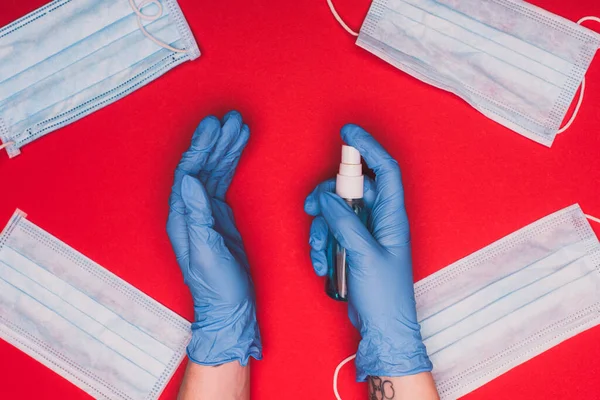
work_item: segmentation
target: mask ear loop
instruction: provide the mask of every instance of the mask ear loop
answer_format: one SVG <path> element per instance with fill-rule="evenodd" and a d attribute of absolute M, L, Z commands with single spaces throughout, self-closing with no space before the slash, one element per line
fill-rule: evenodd
<path fill-rule="evenodd" d="M 1 144 L 0 146 L 0 150 L 2 150 L 8 147 L 9 146 L 16 144 L 13 142 L 8 142 L 4 144 Z"/>
<path fill-rule="evenodd" d="M 577 116 L 579 112 L 583 102 L 586 84 L 585 76 L 581 84 L 579 99 L 574 111 L 570 119 L 565 125 L 565 126 L 558 131 L 557 134 L 561 134 L 571 127 Z M 600 18 L 591 16 L 587 16 L 580 19 L 577 23 L 580 25 L 584 22 L 589 21 L 594 21 L 600 23 Z"/>
<path fill-rule="evenodd" d="M 558 130 L 557 134 L 560 134 L 564 132 L 571 127 L 571 126 L 574 122 L 578 114 L 583 102 L 585 89 L 585 85 L 586 81 L 584 76 L 581 84 L 580 93 L 579 99 L 574 111 L 570 119 L 565 125 L 564 127 Z"/>
<path fill-rule="evenodd" d="M 338 386 L 338 376 L 340 371 L 343 366 L 352 360 L 356 358 L 356 354 L 355 354 L 348 357 L 339 363 L 334 372 L 333 379 L 333 389 L 336 400 L 342 400 L 341 396 L 339 394 L 337 386 Z"/>
<path fill-rule="evenodd" d="M 348 363 L 356 358 L 356 354 L 354 354 L 341 361 L 335 369 L 333 376 L 333 389 L 336 400 L 342 400 L 338 390 L 338 378 L 340 370 Z M 597 218 L 588 214 L 584 214 L 586 218 L 590 220 L 600 224 L 600 218 Z"/>
<path fill-rule="evenodd" d="M 586 214 L 584 214 L 586 218 L 590 220 L 600 224 L 600 218 L 597 218 L 593 216 Z"/>
<path fill-rule="evenodd" d="M 145 36 L 161 47 L 172 51 L 178 53 L 187 53 L 187 50 L 178 49 L 171 46 L 159 40 L 150 34 L 146 29 L 142 23 L 142 20 L 150 21 L 151 22 L 156 20 L 162 17 L 163 13 L 163 7 L 160 0 L 143 0 L 138 6 L 135 2 L 135 0 L 129 0 L 130 5 L 133 10 L 137 16 L 137 23 L 139 28 Z M 150 16 L 142 13 L 141 8 L 149 4 L 153 4 L 157 6 L 159 10 L 156 14 Z"/>
<path fill-rule="evenodd" d="M 342 19 L 336 10 L 332 2 L 332 0 L 327 0 L 328 5 L 332 14 L 339 24 L 350 34 L 354 36 L 359 36 L 359 33 L 356 32 L 349 27 Z"/>

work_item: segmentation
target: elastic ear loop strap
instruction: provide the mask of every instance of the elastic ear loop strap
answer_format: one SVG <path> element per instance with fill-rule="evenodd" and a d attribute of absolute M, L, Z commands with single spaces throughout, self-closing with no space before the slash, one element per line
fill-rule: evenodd
<path fill-rule="evenodd" d="M 8 142 L 4 144 L 1 144 L 0 146 L 0 150 L 2 150 L 7 147 L 16 144 L 13 142 Z"/>
<path fill-rule="evenodd" d="M 558 130 L 557 134 L 561 134 L 571 127 L 577 116 L 579 112 L 583 102 L 586 84 L 585 76 L 581 84 L 580 93 L 578 101 L 574 111 L 571 117 L 564 127 Z M 594 21 L 600 23 L 600 18 L 592 16 L 588 16 L 580 19 L 577 23 L 581 26 L 583 22 L 590 21 Z"/>
<path fill-rule="evenodd" d="M 593 216 L 586 214 L 584 214 L 586 218 L 590 220 L 600 224 L 600 218 L 597 218 Z"/>
<path fill-rule="evenodd" d="M 342 400 L 342 399 L 338 391 L 338 379 L 339 373 L 343 366 L 356 358 L 356 354 L 354 354 L 341 361 L 335 369 L 333 376 L 333 389 L 336 400 Z M 600 219 L 590 215 L 584 214 L 586 218 L 590 220 L 600 224 Z"/>
<path fill-rule="evenodd" d="M 332 2 L 332 0 L 327 0 L 327 3 L 330 9 L 330 10 L 334 17 L 341 26 L 350 34 L 354 36 L 358 36 L 359 34 L 350 28 L 342 19 L 336 10 Z"/>
<path fill-rule="evenodd" d="M 172 51 L 178 53 L 187 53 L 187 50 L 178 49 L 171 46 L 159 40 L 150 34 L 146 29 L 142 23 L 142 20 L 146 20 L 151 22 L 156 20 L 162 17 L 163 13 L 163 7 L 160 0 L 143 0 L 138 6 L 135 2 L 135 0 L 129 0 L 130 5 L 133 10 L 137 16 L 137 23 L 139 28 L 145 36 L 151 40 L 158 45 L 164 48 Z M 141 8 L 142 8 L 149 4 L 153 4 L 157 6 L 160 10 L 154 15 L 147 15 L 142 13 Z"/>
<path fill-rule="evenodd" d="M 333 389 L 336 400 L 342 400 L 341 396 L 340 396 L 338 391 L 337 384 L 339 372 L 344 365 L 356 358 L 356 354 L 355 354 L 348 357 L 341 362 L 336 368 L 334 372 L 333 379 Z"/>

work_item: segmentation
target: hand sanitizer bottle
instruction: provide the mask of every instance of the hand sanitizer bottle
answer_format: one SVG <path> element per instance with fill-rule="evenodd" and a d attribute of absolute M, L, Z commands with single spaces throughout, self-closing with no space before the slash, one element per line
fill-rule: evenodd
<path fill-rule="evenodd" d="M 364 224 L 366 224 L 368 215 L 363 201 L 363 189 L 364 177 L 362 173 L 361 155 L 354 147 L 344 145 L 342 148 L 342 158 L 336 181 L 336 194 L 343 198 Z M 348 289 L 347 281 L 348 265 L 346 249 L 341 246 L 330 233 L 328 240 L 327 249 L 328 272 L 326 282 L 326 293 L 335 300 L 343 301 L 347 301 Z"/>

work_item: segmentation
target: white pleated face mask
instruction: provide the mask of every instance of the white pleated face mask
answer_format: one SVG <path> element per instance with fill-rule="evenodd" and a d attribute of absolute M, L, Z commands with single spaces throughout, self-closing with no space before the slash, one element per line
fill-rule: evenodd
<path fill-rule="evenodd" d="M 558 134 L 568 128 L 576 115 L 583 97 L 583 87 L 577 109 L 569 123 L 562 130 L 560 127 L 600 43 L 600 35 L 575 23 L 520 0 L 374 0 L 362 27 L 356 44 L 423 82 L 456 94 L 489 118 L 549 148 Z M 334 14 L 348 32 L 355 34 L 339 17 L 328 0 Z"/>
<path fill-rule="evenodd" d="M 468 393 L 507 371 L 575 335 L 600 323 L 600 244 L 579 206 L 575 205 L 551 215 L 524 228 L 418 282 L 415 286 L 418 316 L 425 345 L 434 367 L 434 379 L 442 398 L 453 399 Z"/>
<path fill-rule="evenodd" d="M 181 63 L 199 57 L 200 52 L 176 0 L 57 0 L 0 29 L 0 138 L 10 157 L 18 155 L 21 147 L 44 135 L 81 118 L 119 99 L 150 82 Z"/>
<path fill-rule="evenodd" d="M 97 399 L 141 400 L 158 398 L 185 355 L 185 350 L 191 336 L 190 323 L 116 276 L 28 221 L 22 212 L 16 212 L 0 236 L 0 337 L 26 353 Z"/>
<path fill-rule="evenodd" d="M 538 221 L 435 273 L 415 284 L 415 295 L 421 332 L 429 356 L 434 366 L 433 376 L 442 399 L 455 399 L 472 391 L 511 369 L 562 342 L 600 323 L 600 244 L 585 216 L 577 204 Z"/>

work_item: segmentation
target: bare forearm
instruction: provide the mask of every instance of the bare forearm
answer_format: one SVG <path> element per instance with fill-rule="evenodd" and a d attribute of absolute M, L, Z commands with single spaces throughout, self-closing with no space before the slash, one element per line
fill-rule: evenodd
<path fill-rule="evenodd" d="M 368 385 L 369 395 L 368 400 L 440 400 L 431 373 L 427 372 L 401 377 L 386 377 L 370 376 L 368 379 Z"/>
<path fill-rule="evenodd" d="M 180 390 L 178 400 L 248 400 L 250 397 L 250 366 L 242 366 L 236 361 L 218 366 L 204 366 L 189 362 L 186 371 L 184 379 Z"/>

